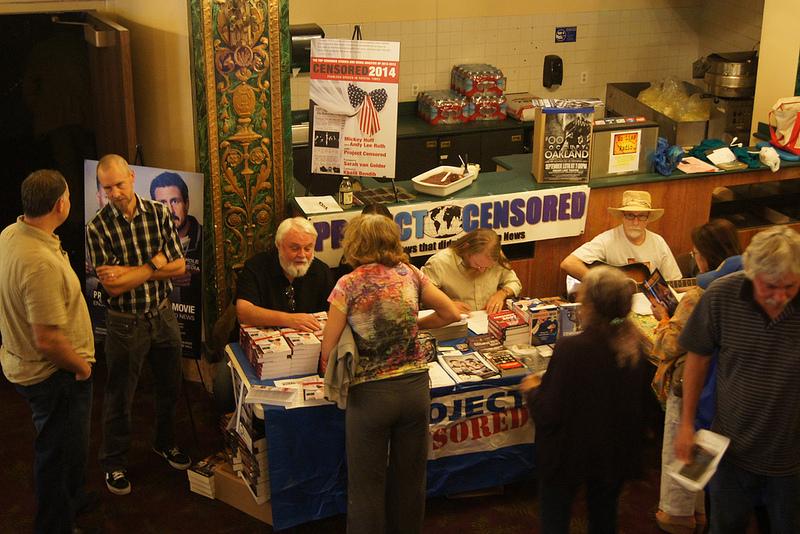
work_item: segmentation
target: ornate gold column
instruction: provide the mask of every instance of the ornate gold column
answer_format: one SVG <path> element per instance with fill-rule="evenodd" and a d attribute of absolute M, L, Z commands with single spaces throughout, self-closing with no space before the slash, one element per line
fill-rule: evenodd
<path fill-rule="evenodd" d="M 291 181 L 285 186 L 284 177 L 291 177 L 291 151 L 290 132 L 288 6 L 287 0 L 190 0 L 191 11 L 200 167 L 206 174 L 205 215 L 213 224 L 213 231 L 207 232 L 204 247 L 206 324 L 211 325 L 230 300 L 235 283 L 234 272 L 253 254 L 268 247 L 274 234 L 275 223 L 283 218 L 287 198 L 292 192 Z"/>

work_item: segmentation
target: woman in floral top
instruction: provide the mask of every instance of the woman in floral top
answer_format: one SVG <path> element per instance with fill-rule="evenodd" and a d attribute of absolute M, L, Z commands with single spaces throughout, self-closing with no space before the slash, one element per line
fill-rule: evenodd
<path fill-rule="evenodd" d="M 344 328 L 349 324 L 359 353 L 355 374 L 350 383 L 346 413 L 346 437 L 348 472 L 348 533 L 382 532 L 415 533 L 422 531 L 425 502 L 425 480 L 428 449 L 429 386 L 426 357 L 416 351 L 416 336 L 419 328 L 436 328 L 460 319 L 460 315 L 454 303 L 410 264 L 400 242 L 398 226 L 390 219 L 380 215 L 360 215 L 348 222 L 343 242 L 344 258 L 355 270 L 340 279 L 329 297 L 330 308 L 322 342 L 322 366 L 326 366 L 331 351 L 337 344 Z M 420 303 L 434 310 L 433 314 L 417 321 Z"/>
<path fill-rule="evenodd" d="M 681 414 L 682 402 L 680 387 L 686 351 L 678 344 L 679 335 L 705 289 L 716 278 L 741 269 L 741 248 L 736 230 L 733 224 L 723 219 L 716 219 L 694 229 L 691 236 L 693 244 L 692 254 L 699 270 L 704 276 L 698 278 L 699 286 L 687 292 L 681 300 L 673 316 L 669 317 L 663 307 L 654 306 L 653 311 L 660 324 L 655 329 L 655 354 L 660 360 L 653 383 L 656 395 L 665 407 L 665 417 L 662 450 L 662 468 L 659 509 L 656 515 L 656 522 L 662 530 L 673 533 L 691 533 L 706 524 L 704 492 L 692 492 L 684 488 L 669 476 L 667 467 L 675 460 L 673 442 Z"/>

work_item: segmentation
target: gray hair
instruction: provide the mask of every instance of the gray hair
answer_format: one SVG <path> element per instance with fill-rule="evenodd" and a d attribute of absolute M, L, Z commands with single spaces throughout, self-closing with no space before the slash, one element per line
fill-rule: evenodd
<path fill-rule="evenodd" d="M 313 224 L 308 219 L 301 217 L 294 217 L 283 220 L 277 228 L 275 236 L 275 243 L 277 247 L 288 232 L 293 229 L 312 236 L 316 239 L 318 234 Z"/>
<path fill-rule="evenodd" d="M 592 326 L 605 337 L 616 354 L 617 363 L 622 367 L 631 367 L 636 365 L 643 355 L 648 343 L 641 331 L 628 317 L 631 310 L 633 296 L 637 290 L 635 283 L 620 270 L 611 267 L 601 266 L 589 270 L 583 278 L 579 295 L 582 303 L 588 310 L 584 314 L 587 323 L 583 326 Z"/>
<path fill-rule="evenodd" d="M 745 273 L 748 279 L 752 280 L 759 274 L 769 278 L 779 277 L 788 274 L 800 275 L 800 234 L 787 226 L 776 226 L 758 233 L 753 238 L 743 255 L 743 261 Z"/>

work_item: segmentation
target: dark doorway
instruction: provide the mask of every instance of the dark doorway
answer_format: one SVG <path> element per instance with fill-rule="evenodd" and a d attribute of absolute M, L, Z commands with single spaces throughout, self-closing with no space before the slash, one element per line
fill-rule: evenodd
<path fill-rule="evenodd" d="M 25 177 L 34 170 L 45 168 L 57 169 L 65 176 L 70 188 L 72 208 L 69 219 L 57 232 L 76 272 L 83 278 L 85 257 L 84 246 L 84 207 L 83 160 L 97 158 L 93 119 L 91 81 L 88 49 L 82 26 L 54 23 L 52 14 L 0 15 L 0 42 L 4 52 L 0 58 L 0 175 L 3 191 L 0 207 L 0 229 L 12 224 L 21 213 L 20 186 Z M 80 22 L 85 14 L 58 14 L 60 20 Z"/>

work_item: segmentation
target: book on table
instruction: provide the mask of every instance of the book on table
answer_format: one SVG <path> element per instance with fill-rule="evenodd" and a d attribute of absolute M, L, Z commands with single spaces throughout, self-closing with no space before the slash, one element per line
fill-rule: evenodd
<path fill-rule="evenodd" d="M 480 381 L 492 378 L 500 378 L 500 373 L 477 352 L 462 353 L 454 348 L 453 351 L 446 351 L 438 353 L 437 358 L 442 367 L 451 377 L 457 383 L 471 382 Z"/>

